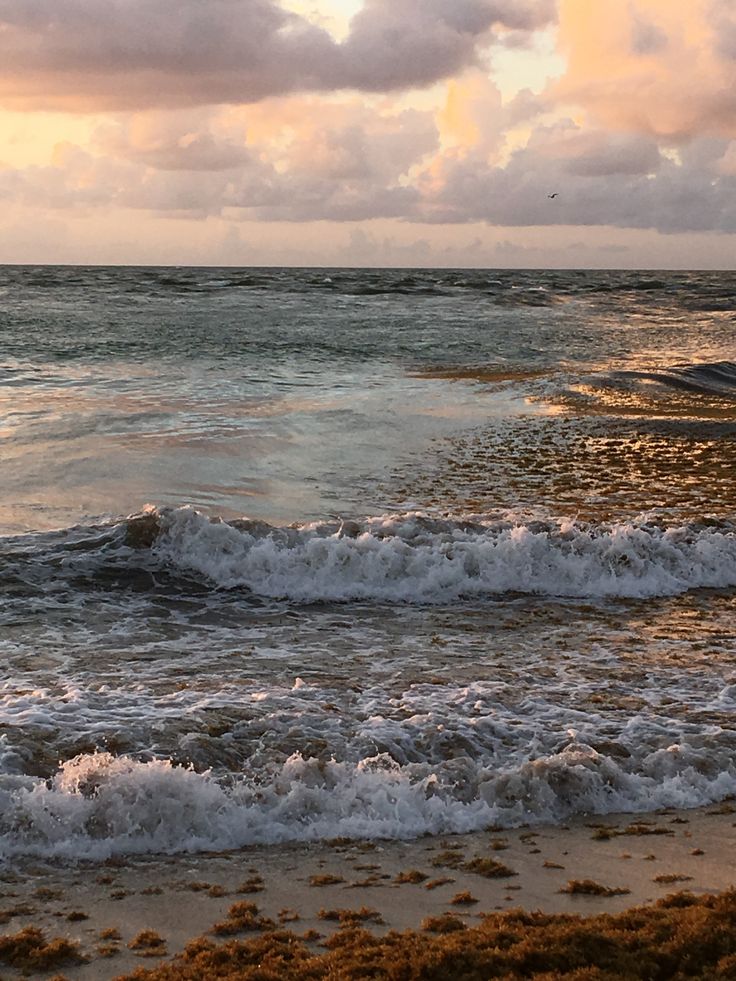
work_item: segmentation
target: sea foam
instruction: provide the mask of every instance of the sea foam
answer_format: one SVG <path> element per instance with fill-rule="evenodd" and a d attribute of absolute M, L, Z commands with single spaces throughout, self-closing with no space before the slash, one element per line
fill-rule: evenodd
<path fill-rule="evenodd" d="M 427 766 L 401 766 L 384 753 L 354 763 L 289 757 L 267 780 L 237 780 L 221 785 L 210 772 L 201 773 L 160 760 L 142 762 L 105 753 L 79 756 L 65 763 L 51 781 L 26 779 L 23 784 L 0 790 L 0 855 L 6 859 L 26 855 L 99 860 L 115 854 L 178 853 L 295 841 L 314 841 L 334 837 L 406 839 L 429 833 L 460 833 L 495 826 L 512 827 L 524 824 L 556 823 L 579 813 L 643 812 L 660 807 L 688 807 L 715 801 L 736 792 L 736 771 L 724 745 L 703 770 L 703 753 L 696 745 L 672 744 L 644 755 L 636 772 L 572 736 L 560 751 L 504 770 L 466 758 L 456 760 L 454 790 Z"/>
<path fill-rule="evenodd" d="M 259 522 L 213 520 L 190 508 L 159 512 L 159 534 L 153 549 L 160 559 L 182 570 L 198 573 L 222 588 L 244 587 L 258 595 L 302 602 L 365 600 L 411 603 L 442 603 L 458 598 L 514 593 L 577 597 L 647 597 L 675 595 L 697 587 L 724 587 L 736 585 L 736 530 L 731 523 L 700 523 L 669 527 L 644 520 L 629 523 L 589 524 L 568 520 L 438 519 L 415 513 L 377 517 L 359 521 L 274 528 Z"/>

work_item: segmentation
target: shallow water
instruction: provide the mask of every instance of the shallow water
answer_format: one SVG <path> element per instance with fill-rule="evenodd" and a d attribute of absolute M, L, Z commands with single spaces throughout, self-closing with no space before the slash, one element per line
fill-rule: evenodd
<path fill-rule="evenodd" d="M 0 270 L 0 436 L 4 443 L 0 476 L 0 647 L 6 670 L 0 693 L 0 849 L 3 855 L 102 857 L 115 853 L 197 850 L 345 835 L 394 837 L 564 819 L 573 814 L 698 805 L 735 793 L 736 597 L 734 275 L 721 273 L 4 268 Z"/>

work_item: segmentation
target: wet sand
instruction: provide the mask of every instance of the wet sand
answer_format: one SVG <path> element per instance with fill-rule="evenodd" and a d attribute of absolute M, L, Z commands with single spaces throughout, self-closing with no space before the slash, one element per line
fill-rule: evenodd
<path fill-rule="evenodd" d="M 379 935 L 391 930 L 420 929 L 427 919 L 450 913 L 471 927 L 483 914 L 512 909 L 590 915 L 652 904 L 669 894 L 685 890 L 697 896 L 725 891 L 736 884 L 736 807 L 728 803 L 697 810 L 585 818 L 563 827 L 494 831 L 405 842 L 338 842 L 248 849 L 232 853 L 115 859 L 102 864 L 69 866 L 31 860 L 0 874 L 0 929 L 6 937 L 30 926 L 78 943 L 87 963 L 62 963 L 31 975 L 45 978 L 61 974 L 72 981 L 105 981 L 141 967 L 151 967 L 180 952 L 193 937 L 229 940 L 230 929 L 211 934 L 214 924 L 228 922 L 228 910 L 236 903 L 256 903 L 255 925 L 270 922 L 311 938 L 315 951 L 340 926 L 336 918 L 342 910 L 364 910 L 364 925 Z M 0 977 L 22 976 L 0 960 Z M 255 932 L 233 930 L 238 939 L 249 939 Z M 146 930 L 153 931 L 161 940 L 138 938 Z"/>

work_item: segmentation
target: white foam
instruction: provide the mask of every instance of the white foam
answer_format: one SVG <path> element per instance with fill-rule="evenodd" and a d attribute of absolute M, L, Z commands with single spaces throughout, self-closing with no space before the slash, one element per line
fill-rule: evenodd
<path fill-rule="evenodd" d="M 28 779 L 0 791 L 0 856 L 28 855 L 99 860 L 114 854 L 171 853 L 234 848 L 252 844 L 318 840 L 340 835 L 358 838 L 409 838 L 428 833 L 466 832 L 496 825 L 510 827 L 525 823 L 557 822 L 577 813 L 637 812 L 665 806 L 688 807 L 720 799 L 736 791 L 736 767 L 723 754 L 704 770 L 698 748 L 681 743 L 646 754 L 639 772 L 626 771 L 619 762 L 574 739 L 560 751 L 501 771 L 463 757 L 455 761 L 456 793 L 427 766 L 401 766 L 384 754 L 352 763 L 290 757 L 267 781 L 240 780 L 229 786 L 220 785 L 210 773 L 200 773 L 162 761 L 141 762 L 105 753 L 79 756 L 65 763 L 51 782 Z"/>
<path fill-rule="evenodd" d="M 645 597 L 674 595 L 698 587 L 736 586 L 736 533 L 731 526 L 686 525 L 668 528 L 647 521 L 593 526 L 572 521 L 459 521 L 431 519 L 420 514 L 390 515 L 335 526 L 313 525 L 281 529 L 213 521 L 191 508 L 161 512 L 161 534 L 154 549 L 160 558 L 177 567 L 202 574 L 220 587 L 245 587 L 259 595 L 305 602 L 363 600 L 417 603 L 446 602 L 459 597 L 476 597 L 510 592 L 579 597 Z"/>

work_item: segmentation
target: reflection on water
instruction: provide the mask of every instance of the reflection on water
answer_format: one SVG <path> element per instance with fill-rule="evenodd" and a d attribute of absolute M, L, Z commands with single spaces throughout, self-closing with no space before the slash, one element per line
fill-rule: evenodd
<path fill-rule="evenodd" d="M 409 376 L 430 379 L 486 383 L 520 382 L 550 376 L 550 369 L 534 369 L 530 370 L 512 369 L 501 366 L 445 365 L 447 366 L 433 366 L 409 372 Z"/>
<path fill-rule="evenodd" d="M 736 421 L 736 397 L 703 396 L 695 399 L 675 391 L 668 391 L 665 396 L 660 392 L 648 392 L 643 385 L 638 391 L 617 390 L 591 383 L 578 383 L 570 386 L 567 391 L 558 396 L 557 403 L 561 410 L 575 411 L 591 415 L 610 415 L 647 416 L 653 418 L 693 418 Z"/>
<path fill-rule="evenodd" d="M 1 270 L 4 360 L 0 361 L 0 394 L 4 466 L 0 476 L 0 527 L 20 529 L 68 524 L 94 515 L 128 513 L 148 502 L 190 503 L 229 515 L 245 512 L 280 522 L 339 512 L 363 514 L 423 497 L 392 485 L 391 472 L 427 471 L 431 439 L 494 419 L 487 448 L 502 459 L 475 461 L 495 473 L 505 455 L 513 477 L 513 455 L 534 456 L 537 448 L 520 436 L 516 418 L 555 410 L 564 417 L 597 414 L 735 418 L 731 391 L 734 280 L 732 274 L 503 271 L 93 269 L 8 267 Z M 444 502 L 492 500 L 497 488 L 504 504 L 516 505 L 495 476 L 483 492 L 481 473 L 471 491 Z M 562 434 L 563 449 L 596 455 Z M 710 368 L 672 368 L 693 361 L 710 362 Z M 541 447 L 547 474 L 552 463 L 549 449 Z M 501 416 L 511 420 L 505 437 Z"/>
<path fill-rule="evenodd" d="M 510 420 L 506 425 L 485 427 L 444 442 L 432 467 L 397 473 L 402 495 L 427 507 L 482 512 L 497 509 L 541 509 L 559 515 L 570 515 L 593 520 L 617 520 L 656 510 L 674 520 L 696 519 L 709 514 L 731 514 L 736 506 L 736 422 L 718 423 L 704 421 L 597 418 L 553 416 Z"/>
<path fill-rule="evenodd" d="M 219 371 L 203 368 L 180 376 L 178 371 L 133 377 L 131 365 L 113 363 L 105 371 L 55 368 L 30 380 L 13 375 L 0 389 L 0 412 L 5 418 L 2 472 L 0 476 L 0 530 L 7 532 L 68 525 L 86 518 L 132 512 L 146 502 L 189 504 L 231 517 L 247 513 L 277 521 L 289 520 L 295 515 L 316 517 L 335 510 L 360 511 L 382 508 L 371 481 L 405 453 L 407 432 L 417 448 L 439 433 L 455 431 L 482 418 L 508 414 L 511 402 L 490 392 L 479 397 L 469 392 L 448 399 L 440 383 L 384 372 L 379 381 L 371 368 L 319 377 L 309 390 L 292 384 L 285 375 L 283 385 L 263 384 L 244 379 L 225 384 Z M 533 406 L 523 411 L 542 411 Z"/>
<path fill-rule="evenodd" d="M 578 382 L 574 382 L 557 397 L 559 404 L 573 411 L 600 414 L 646 416 L 656 418 L 679 417 L 695 419 L 713 419 L 736 420 L 736 365 L 731 362 L 715 361 L 664 367 L 656 371 L 643 369 L 635 370 L 604 371 Z"/>

